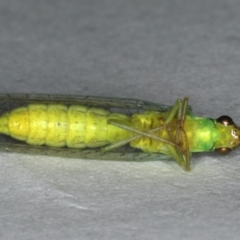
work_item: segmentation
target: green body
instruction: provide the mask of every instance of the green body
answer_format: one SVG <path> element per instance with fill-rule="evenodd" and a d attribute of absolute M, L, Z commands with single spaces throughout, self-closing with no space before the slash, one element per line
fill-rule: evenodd
<path fill-rule="evenodd" d="M 186 170 L 190 170 L 190 152 L 206 152 L 217 149 L 222 150 L 236 148 L 239 144 L 240 129 L 233 123 L 229 125 L 209 118 L 205 118 L 194 116 L 188 109 L 188 99 L 178 100 L 172 108 L 165 106 L 138 100 L 78 97 L 66 98 L 59 96 L 50 97 L 39 95 L 33 96 L 9 95 L 0 97 L 2 104 L 14 104 L 20 101 L 24 102 L 21 106 L 4 112 L 0 117 L 0 132 L 11 137 L 25 142 L 31 145 L 44 145 L 52 147 L 63 147 L 81 149 L 102 147 L 102 151 L 106 152 L 111 151 L 128 144 L 133 148 L 141 149 L 143 152 L 157 154 L 161 153 L 172 157 Z M 113 107 L 130 109 L 132 107 L 139 110 L 139 107 L 147 109 L 141 113 L 129 115 L 116 112 L 109 111 L 100 107 L 101 106 L 109 108 Z M 65 100 L 69 104 L 62 104 Z M 96 104 L 97 107 L 91 107 Z"/>
<path fill-rule="evenodd" d="M 134 136 L 134 133 L 111 124 L 110 121 L 117 121 L 123 124 L 137 129 L 141 131 L 147 131 L 164 125 L 166 119 L 170 112 L 147 111 L 141 114 L 135 114 L 131 116 L 117 113 L 112 113 L 103 109 L 76 105 L 67 106 L 60 104 L 30 104 L 28 106 L 17 108 L 1 116 L 0 121 L 0 132 L 6 134 L 16 139 L 21 140 L 33 145 L 44 145 L 56 147 L 62 147 L 66 146 L 70 148 L 89 148 L 104 146 Z M 188 115 L 185 120 L 184 127 L 188 140 L 189 148 L 190 152 L 204 152 L 212 150 L 215 143 L 223 137 L 216 125 L 214 121 L 208 118 L 204 118 Z M 166 145 L 166 143 L 143 136 L 135 140 L 131 141 L 130 145 L 135 148 L 138 148 L 146 152 L 170 154 Z M 177 125 L 172 123 L 169 130 L 163 127 L 154 134 L 159 137 L 166 140 L 171 141 L 169 133 L 170 130 L 174 137 L 177 131 Z"/>

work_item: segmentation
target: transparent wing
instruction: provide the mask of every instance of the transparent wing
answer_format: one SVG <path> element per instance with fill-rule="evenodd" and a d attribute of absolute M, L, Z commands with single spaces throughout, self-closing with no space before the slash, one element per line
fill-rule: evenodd
<path fill-rule="evenodd" d="M 100 107 L 110 109 L 114 108 L 116 112 L 117 108 L 125 110 L 128 114 L 130 110 L 141 111 L 152 110 L 156 111 L 165 112 L 171 110 L 172 106 L 164 105 L 142 100 L 134 99 L 115 98 L 105 97 L 87 96 L 67 95 L 31 94 L 0 94 L 0 111 L 8 110 L 23 105 L 31 103 L 60 103 L 69 105 L 72 104 L 87 105 L 85 106 Z M 188 110 L 189 114 L 191 111 L 191 107 L 189 107 Z"/>
<path fill-rule="evenodd" d="M 19 153 L 24 154 L 35 155 L 56 156 L 66 158 L 92 159 L 101 160 L 126 161 L 149 161 L 168 160 L 172 157 L 161 154 L 153 154 L 145 153 L 137 149 L 130 148 L 129 146 L 112 151 L 103 153 L 100 148 L 90 149 L 80 149 L 60 148 L 56 148 L 44 146 L 31 146 L 24 143 L 6 142 L 0 142 L 0 151 L 10 153 Z"/>

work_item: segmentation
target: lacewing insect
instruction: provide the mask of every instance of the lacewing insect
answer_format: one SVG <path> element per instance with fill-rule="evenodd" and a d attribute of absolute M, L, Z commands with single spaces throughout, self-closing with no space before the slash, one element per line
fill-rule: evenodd
<path fill-rule="evenodd" d="M 187 171 L 190 170 L 190 155 L 194 152 L 206 152 L 214 150 L 224 154 L 240 145 L 240 131 L 229 116 L 222 116 L 215 120 L 214 119 L 195 116 L 188 105 L 188 98 L 177 100 L 173 106 L 169 106 L 136 99 L 127 99 L 81 96 L 57 95 L 27 94 L 9 94 L 0 96 L 0 150 L 36 154 L 59 155 L 67 157 L 74 157 L 90 159 L 102 159 L 142 161 L 167 159 L 172 158 Z"/>

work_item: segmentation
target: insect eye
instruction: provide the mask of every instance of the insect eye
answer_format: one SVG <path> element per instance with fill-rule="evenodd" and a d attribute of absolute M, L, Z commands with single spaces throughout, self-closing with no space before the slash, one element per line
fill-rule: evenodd
<path fill-rule="evenodd" d="M 216 148 L 215 151 L 220 154 L 223 155 L 224 155 L 228 154 L 231 150 L 231 148 L 223 147 L 221 148 Z"/>
<path fill-rule="evenodd" d="M 233 120 L 228 116 L 224 115 L 220 117 L 216 120 L 217 122 L 222 124 L 226 126 L 233 125 L 234 125 L 234 124 Z"/>

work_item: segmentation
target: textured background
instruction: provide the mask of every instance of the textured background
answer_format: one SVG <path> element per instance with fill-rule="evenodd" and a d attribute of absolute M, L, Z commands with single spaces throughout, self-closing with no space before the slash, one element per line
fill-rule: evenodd
<path fill-rule="evenodd" d="M 236 0 L 185 0 L 181 1 L 173 0 L 82 0 L 78 1 L 70 0 L 35 1 L 29 0 L 1 0 L 0 5 L 0 93 L 20 92 L 57 93 L 127 97 L 131 97 L 169 104 L 173 104 L 176 99 L 189 95 L 191 104 L 197 114 L 216 118 L 223 114 L 228 114 L 239 123 L 240 109 L 240 79 L 240 2 Z M 194 155 L 192 160 L 193 170 L 188 173 L 184 172 L 173 162 L 145 162 L 141 163 L 94 161 L 4 153 L 0 154 L 0 239 L 7 239 L 136 239 L 239 239 L 240 231 L 240 201 L 239 150 L 221 158 L 214 154 L 206 154 Z"/>

